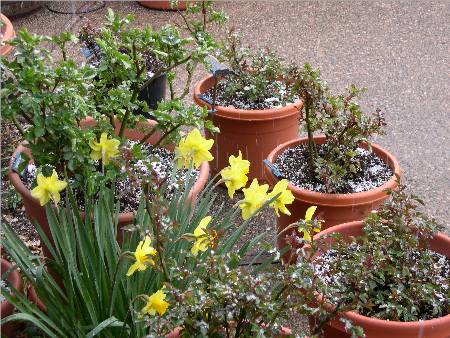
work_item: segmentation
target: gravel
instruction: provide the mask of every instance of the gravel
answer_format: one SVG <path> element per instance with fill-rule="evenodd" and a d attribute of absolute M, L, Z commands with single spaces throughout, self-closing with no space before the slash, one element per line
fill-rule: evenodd
<path fill-rule="evenodd" d="M 370 190 L 380 186 L 389 180 L 394 174 L 387 164 L 383 161 L 374 153 L 361 148 L 357 148 L 357 158 L 361 165 L 360 169 L 355 174 L 347 175 L 343 178 L 343 184 L 337 192 L 345 194 L 361 192 Z M 291 183 L 300 188 L 312 191 L 325 193 L 327 191 L 325 185 L 310 172 L 308 164 L 308 152 L 307 145 L 302 144 L 295 147 L 286 149 L 276 160 L 275 165 L 280 171 Z M 323 152 L 323 147 L 318 146 L 319 157 Z"/>
<path fill-rule="evenodd" d="M 284 83 L 280 81 L 268 82 L 266 87 L 271 88 L 273 95 L 268 97 L 264 97 L 252 102 L 248 97 L 246 91 L 250 91 L 252 90 L 251 86 L 244 87 L 242 91 L 235 92 L 233 96 L 229 96 L 224 95 L 224 88 L 226 87 L 225 80 L 223 80 L 217 84 L 216 104 L 225 107 L 232 107 L 237 109 L 252 110 L 258 110 L 278 108 L 283 106 L 288 97 L 286 92 Z M 203 94 L 205 98 L 211 102 L 213 102 L 214 92 L 214 86 Z"/>

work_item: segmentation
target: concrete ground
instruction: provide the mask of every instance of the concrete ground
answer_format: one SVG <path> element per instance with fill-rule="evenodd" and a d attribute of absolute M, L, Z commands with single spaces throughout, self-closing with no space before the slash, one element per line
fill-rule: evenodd
<path fill-rule="evenodd" d="M 381 108 L 385 113 L 388 123 L 386 136 L 375 140 L 397 157 L 402 168 L 404 180 L 415 193 L 423 197 L 427 204 L 427 211 L 450 229 L 450 83 L 449 79 L 450 15 L 450 1 L 277 1 L 217 1 L 219 7 L 225 10 L 230 16 L 229 26 L 242 32 L 244 43 L 255 48 L 269 47 L 290 61 L 302 64 L 307 61 L 321 69 L 323 76 L 334 89 L 341 90 L 351 83 L 370 88 L 361 103 L 367 109 Z M 17 30 L 23 26 L 33 33 L 51 34 L 66 30 L 77 32 L 87 21 L 94 27 L 101 24 L 107 8 L 89 14 L 75 15 L 54 14 L 45 7 L 30 16 L 11 20 Z M 123 14 L 133 13 L 136 17 L 136 25 L 141 26 L 149 24 L 156 28 L 172 21 L 181 22 L 176 13 L 149 10 L 133 2 L 107 2 L 105 6 Z M 251 238 L 265 230 L 269 241 L 273 241 L 275 218 L 271 210 L 256 216 L 243 239 Z M 52 9 L 69 10 L 80 6 L 81 2 L 65 3 L 51 2 Z M 194 83 L 206 74 L 205 69 L 199 69 L 194 77 Z M 218 198 L 231 205 L 223 188 Z M 75 48 L 70 53 L 77 58 L 81 58 L 79 51 Z"/>

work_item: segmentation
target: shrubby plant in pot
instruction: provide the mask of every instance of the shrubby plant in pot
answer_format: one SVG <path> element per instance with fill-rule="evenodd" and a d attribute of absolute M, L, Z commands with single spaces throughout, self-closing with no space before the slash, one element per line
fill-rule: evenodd
<path fill-rule="evenodd" d="M 450 278 L 450 238 L 441 232 L 444 228 L 422 213 L 423 202 L 413 195 L 406 194 L 404 186 L 400 186 L 399 191 L 390 191 L 390 199 L 378 210 L 373 212 L 363 221 L 350 222 L 330 228 L 316 235 L 307 252 L 314 256 L 315 274 L 324 284 L 323 294 L 319 294 L 318 301 L 328 303 L 331 307 L 339 303 L 352 304 L 351 311 L 339 311 L 338 317 L 327 325 L 324 337 L 348 337 L 344 323 L 349 321 L 363 328 L 366 337 L 436 337 L 443 338 L 449 336 L 450 318 L 449 288 Z"/>
<path fill-rule="evenodd" d="M 106 25 L 98 29 L 93 29 L 90 25 L 84 26 L 79 35 L 83 51 L 88 58 L 88 62 L 98 70 L 94 83 L 96 90 L 96 99 L 97 107 L 104 113 L 110 115 L 118 115 L 119 120 L 128 119 L 125 112 L 131 109 L 135 113 L 140 113 L 148 118 L 152 116 L 149 110 L 155 110 L 157 106 L 165 97 L 167 81 L 171 100 L 181 100 L 188 94 L 192 76 L 198 64 L 204 62 L 204 58 L 218 45 L 206 30 L 211 26 L 223 23 L 226 19 L 225 13 L 214 11 L 211 0 L 194 4 L 188 14 L 182 16 L 185 20 L 185 27 L 189 34 L 185 36 L 179 27 L 171 24 L 167 24 L 158 30 L 153 30 L 149 25 L 142 29 L 129 27 L 135 19 L 131 14 L 121 18 L 109 8 Z M 137 107 L 123 107 L 123 97 L 118 97 L 115 91 L 119 85 L 128 86 L 131 93 L 130 104 Z M 186 82 L 179 94 L 175 89 L 174 84 L 177 73 L 183 69 L 186 73 Z M 148 104 L 147 106 L 140 104 L 140 100 Z M 123 108 L 125 113 L 120 113 Z"/>
<path fill-rule="evenodd" d="M 304 112 L 305 128 L 308 136 L 289 141 L 274 148 L 267 158 L 266 176 L 269 183 L 274 184 L 282 178 L 289 179 L 289 189 L 293 192 L 295 199 L 290 215 L 285 215 L 278 220 L 279 233 L 304 216 L 309 207 L 317 206 L 316 214 L 323 220 L 322 228 L 326 228 L 345 222 L 362 219 L 381 204 L 387 197 L 385 189 L 394 189 L 400 173 L 399 163 L 389 152 L 369 140 L 371 136 L 383 133 L 385 123 L 383 115 L 378 111 L 371 114 L 364 113 L 356 101 L 364 91 L 351 85 L 347 94 L 332 95 L 327 86 L 321 79 L 319 71 L 307 64 L 301 69 L 293 69 L 292 77 L 296 82 L 294 87 L 299 90 L 299 95 L 305 101 Z M 291 229 L 278 239 L 280 248 L 286 245 L 285 237 L 295 228 Z"/>
<path fill-rule="evenodd" d="M 54 243 L 50 243 L 41 227 L 37 225 L 38 231 L 51 250 L 54 258 L 53 269 L 59 273 L 61 280 L 57 282 L 37 257 L 33 255 L 7 224 L 4 229 L 5 238 L 4 246 L 29 281 L 45 306 L 45 311 L 23 296 L 7 296 L 8 301 L 15 305 L 19 312 L 6 318 L 5 322 L 20 320 L 29 322 L 49 337 L 74 336 L 126 336 L 130 337 L 155 336 L 162 337 L 177 333 L 182 336 L 234 336 L 238 337 L 271 336 L 278 333 L 289 333 L 280 326 L 290 309 L 306 315 L 322 314 L 321 326 L 329 319 L 323 307 L 311 305 L 314 299 L 314 286 L 309 278 L 314 270 L 311 263 L 306 261 L 300 274 L 295 266 L 279 272 L 271 264 L 279 253 L 257 265 L 242 266 L 244 257 L 261 241 L 262 234 L 250 240 L 237 250 L 236 243 L 249 224 L 250 218 L 264 207 L 271 206 L 277 211 L 285 210 L 287 189 L 279 188 L 270 192 L 267 185 L 259 185 L 255 179 L 244 192 L 244 199 L 229 209 L 212 215 L 210 209 L 216 197 L 214 190 L 219 182 L 212 181 L 200 195 L 196 208 L 184 203 L 194 180 L 185 181 L 185 190 L 176 192 L 171 199 L 167 198 L 167 190 L 176 178 L 174 173 L 169 177 L 152 184 L 146 177 L 140 177 L 146 188 L 139 211 L 121 246 L 117 244 L 114 224 L 118 210 L 113 190 L 103 185 L 98 198 L 87 195 L 86 213 L 88 217 L 81 217 L 72 189 L 68 187 L 66 208 L 58 208 L 51 204 L 45 206 Z M 229 183 L 230 195 L 239 182 L 246 187 L 249 163 L 240 156 L 230 158 L 230 165 L 219 179 Z M 197 151 L 203 142 L 189 142 L 185 140 L 180 145 L 179 165 L 195 164 L 203 156 L 210 157 L 205 150 Z M 240 212 L 245 221 L 235 225 Z"/>
<path fill-rule="evenodd" d="M 223 65 L 217 65 L 213 62 L 212 70 L 215 75 L 206 77 L 197 84 L 194 91 L 194 99 L 197 104 L 210 109 L 210 119 L 221 131 L 214 136 L 215 144 L 213 150 L 216 159 L 212 163 L 212 172 L 216 173 L 226 167 L 228 157 L 240 150 L 254 164 L 250 172 L 250 179 L 265 180 L 263 162 L 271 150 L 280 144 L 298 137 L 298 121 L 302 102 L 293 91 L 288 75 L 289 69 L 274 52 L 267 50 L 255 52 L 241 46 L 238 36 L 235 32 L 231 31 L 226 41 L 219 51 L 219 60 L 228 64 L 229 70 L 225 70 Z"/>
<path fill-rule="evenodd" d="M 22 196 L 28 217 L 39 222 L 52 239 L 43 206 L 51 199 L 57 203 L 66 186 L 63 180 L 74 188 L 80 209 L 85 203 L 82 191 L 86 190 L 89 195 L 96 196 L 101 183 L 116 187 L 120 193 L 116 195 L 122 207 L 118 220 L 120 227 L 133 221 L 133 212 L 137 209 L 142 189 L 130 179 L 128 172 L 133 169 L 156 171 L 162 177 L 172 170 L 171 160 L 174 156 L 172 144 L 183 136 L 178 132 L 181 126 L 203 129 L 205 112 L 194 105 L 187 107 L 177 99 L 161 103 L 154 114 L 157 121 L 148 121 L 132 116 L 131 111 L 143 102 L 118 99 L 134 97 L 128 87 L 119 86 L 111 91 L 109 110 L 98 106 L 96 87 L 91 80 L 95 77 L 95 69 L 85 65 L 79 66 L 66 57 L 65 44 L 78 42 L 73 35 L 66 33 L 53 37 L 31 35 L 25 31 L 20 31 L 18 39 L 12 42 L 18 52 L 18 56 L 12 60 L 1 59 L 4 72 L 2 98 L 3 116 L 13 122 L 27 142 L 18 147 L 12 158 L 9 176 L 15 188 Z M 191 173 L 199 179 L 189 199 L 193 200 L 206 183 L 210 166 L 205 162 L 196 165 L 199 170 Z M 53 60 L 43 43 L 54 43 L 60 47 L 62 56 L 60 61 Z M 114 106 L 123 114 L 109 115 Z M 185 170 L 179 173 L 181 182 L 189 172 Z M 48 191 L 50 195 L 40 194 L 38 189 Z M 50 256 L 46 246 L 43 253 Z M 21 123 L 20 118 L 26 122 L 26 127 Z M 214 129 L 212 125 L 207 124 L 208 128 Z"/>

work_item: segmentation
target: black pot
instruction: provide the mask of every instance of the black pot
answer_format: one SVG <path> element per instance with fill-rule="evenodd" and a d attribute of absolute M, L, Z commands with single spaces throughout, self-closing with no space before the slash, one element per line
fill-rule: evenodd
<path fill-rule="evenodd" d="M 148 107 L 152 110 L 156 109 L 158 103 L 164 100 L 166 95 L 166 89 L 167 77 L 165 73 L 163 73 L 153 80 L 147 87 L 143 88 L 139 94 L 138 98 L 139 100 L 147 102 Z M 80 51 L 83 56 L 89 61 L 92 56 L 92 52 L 86 48 L 82 47 Z M 143 112 L 140 108 L 133 113 L 136 115 L 142 115 L 147 118 L 153 119 L 153 115 L 148 112 Z M 94 80 L 98 80 L 97 75 Z"/>
<path fill-rule="evenodd" d="M 154 79 L 147 87 L 143 88 L 139 94 L 139 100 L 146 102 L 149 108 L 153 110 L 157 107 L 158 103 L 164 100 L 166 95 L 166 88 L 167 78 L 166 74 L 162 74 Z M 139 110 L 135 111 L 135 115 L 142 115 L 148 118 L 152 118 L 153 116 L 147 112 L 143 112 L 140 108 Z"/>
<path fill-rule="evenodd" d="M 20 17 L 25 16 L 41 8 L 43 2 L 37 1 L 8 1 L 4 0 L 6 1 L 1 1 L 1 13 L 10 18 Z"/>

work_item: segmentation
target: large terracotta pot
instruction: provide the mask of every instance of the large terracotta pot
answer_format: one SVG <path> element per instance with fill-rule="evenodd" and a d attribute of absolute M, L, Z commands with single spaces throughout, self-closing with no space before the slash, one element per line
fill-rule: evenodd
<path fill-rule="evenodd" d="M 446 316 L 434 319 L 414 322 L 405 322 L 391 321 L 368 317 L 356 313 L 352 311 L 342 313 L 339 313 L 335 319 L 328 323 L 324 331 L 324 338 L 347 338 L 351 336 L 347 333 L 346 334 L 343 324 L 338 320 L 342 317 L 352 320 L 353 324 L 362 327 L 367 338 L 446 338 L 450 337 L 450 314 Z M 338 225 L 321 232 L 315 236 L 315 240 L 325 235 L 338 232 L 347 238 L 351 236 L 361 236 L 364 225 L 362 221 L 356 221 Z M 429 241 L 430 247 L 434 251 L 450 258 L 450 238 L 442 233 L 438 233 L 434 238 Z M 318 302 L 323 301 L 322 297 L 318 294 Z M 330 238 L 325 241 L 333 240 Z"/>
<path fill-rule="evenodd" d="M 15 288 L 18 292 L 22 292 L 22 278 L 17 270 L 13 270 L 7 275 L 6 279 L 9 285 Z M 1 334 L 7 337 L 14 337 L 16 332 L 20 326 L 20 323 L 16 322 L 10 322 L 1 325 Z M 14 306 L 6 300 L 3 300 L 0 305 L 0 315 L 2 319 L 7 317 L 14 312 Z M 0 275 L 2 275 L 12 267 L 12 264 L 5 259 L 1 258 L 1 268 Z"/>
<path fill-rule="evenodd" d="M 214 138 L 214 144 L 212 150 L 214 158 L 212 162 L 212 172 L 215 176 L 222 169 L 228 165 L 228 159 L 230 155 L 237 155 L 240 149 L 244 158 L 250 161 L 251 165 L 250 167 L 249 180 L 256 178 L 261 181 L 265 181 L 263 161 L 272 150 L 280 144 L 289 141 L 298 137 L 300 109 L 304 106 L 302 101 L 298 101 L 280 108 L 261 110 L 245 110 L 228 107 L 219 106 L 215 106 L 216 112 L 210 115 L 210 117 L 215 126 L 220 129 L 220 133 L 209 136 Z M 209 75 L 199 82 L 194 89 L 194 99 L 197 104 L 211 109 L 211 105 L 201 99 L 200 95 L 215 85 L 215 78 Z"/>
<path fill-rule="evenodd" d="M 181 10 L 186 10 L 187 6 L 187 5 L 189 1 L 178 1 L 178 5 L 174 7 L 171 6 L 171 1 L 169 0 L 151 0 L 149 1 L 138 1 L 139 4 L 145 7 L 150 9 L 163 10 L 174 10 L 172 11 Z"/>
<path fill-rule="evenodd" d="M 2 44 L 7 41 L 13 39 L 16 35 L 11 22 L 5 15 L 1 14 L 0 15 L 0 19 L 3 23 L 3 26 L 1 27 L 0 34 L 0 40 Z M 6 44 L 1 46 L 0 47 L 0 55 L 6 55 L 12 50 L 13 46 Z"/>
<path fill-rule="evenodd" d="M 30 150 L 23 143 L 16 148 L 12 157 L 8 171 L 9 178 L 16 190 L 22 197 L 27 217 L 32 221 L 37 221 L 40 225 L 48 238 L 52 238 L 46 215 L 45 208 L 40 206 L 39 202 L 31 196 L 31 193 L 21 180 L 20 176 L 12 168 L 16 156 L 20 153 L 25 153 L 31 158 Z M 209 177 L 209 163 L 203 162 L 200 167 L 197 180 L 189 193 L 187 200 L 190 203 L 194 204 L 198 195 L 203 189 Z M 127 138 L 133 140 L 139 140 L 143 138 L 146 132 L 152 129 L 156 122 L 148 119 L 147 121 L 138 125 L 136 129 L 132 130 L 125 130 L 124 135 Z M 118 215 L 118 226 L 117 239 L 120 244 L 122 241 L 123 233 L 120 229 L 133 222 L 134 216 L 134 212 L 125 212 Z M 81 122 L 81 126 L 89 127 L 96 123 L 89 118 Z M 155 143 L 159 138 L 156 133 L 146 142 L 150 144 Z M 51 257 L 50 253 L 42 241 L 42 246 L 45 257 Z M 116 134 L 119 131 L 120 125 L 116 125 Z M 174 146 L 168 146 L 168 150 L 173 150 Z"/>
<path fill-rule="evenodd" d="M 335 194 L 321 193 L 298 188 L 289 182 L 288 189 L 293 193 L 295 200 L 292 205 L 287 206 L 292 215 L 288 216 L 283 214 L 277 218 L 278 234 L 289 225 L 301 219 L 304 219 L 306 211 L 309 207 L 314 205 L 318 207 L 315 214 L 323 220 L 322 229 L 325 229 L 335 225 L 363 219 L 373 210 L 379 207 L 388 196 L 385 191 L 387 189 L 395 189 L 397 186 L 397 177 L 400 177 L 400 167 L 396 159 L 387 151 L 376 144 L 372 144 L 372 151 L 384 161 L 391 168 L 394 173 L 390 180 L 385 183 L 380 187 L 364 192 L 345 194 Z M 267 157 L 269 162 L 274 163 L 280 154 L 282 154 L 286 149 L 295 147 L 300 144 L 307 144 L 308 140 L 306 137 L 284 143 L 275 148 Z M 286 236 L 291 235 L 294 229 L 286 231 L 277 238 L 277 244 L 280 249 L 287 245 Z M 265 167 L 265 172 L 268 182 L 272 186 L 278 182 L 278 178 L 273 174 L 270 168 Z M 325 136 L 316 136 L 315 140 L 317 144 L 321 144 L 325 142 Z"/>

